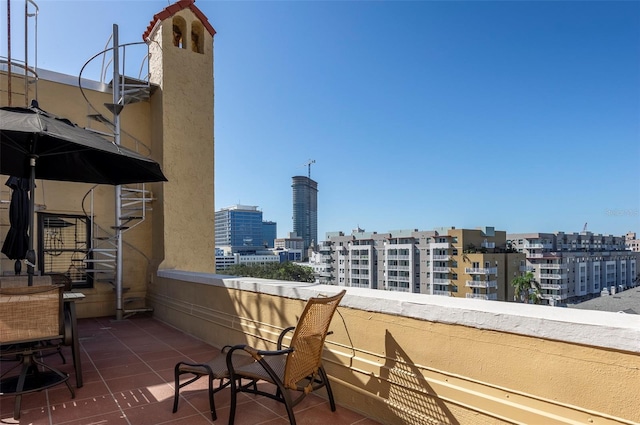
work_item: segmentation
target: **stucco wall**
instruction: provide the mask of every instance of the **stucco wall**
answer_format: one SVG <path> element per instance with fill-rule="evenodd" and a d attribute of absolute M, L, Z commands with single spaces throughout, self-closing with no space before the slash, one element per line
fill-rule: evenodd
<path fill-rule="evenodd" d="M 624 322 L 614 313 L 591 312 L 587 315 L 575 315 L 573 311 L 549 307 L 386 292 L 348 287 L 348 292 L 334 317 L 326 346 L 325 365 L 333 381 L 337 401 L 385 423 L 423 424 L 428 423 L 463 424 L 494 423 L 630 423 L 640 421 L 640 410 L 637 406 L 637 386 L 640 381 L 640 317 L 628 317 Z M 148 292 L 156 317 L 217 346 L 241 342 L 272 348 L 280 329 L 296 322 L 306 299 L 319 293 L 336 293 L 341 287 L 297 284 L 255 279 L 235 279 L 203 274 L 161 271 Z M 546 318 L 552 313 L 558 313 L 555 319 Z"/>

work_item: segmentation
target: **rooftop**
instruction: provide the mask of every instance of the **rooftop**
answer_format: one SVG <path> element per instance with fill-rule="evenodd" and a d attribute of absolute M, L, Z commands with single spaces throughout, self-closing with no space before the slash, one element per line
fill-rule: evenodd
<path fill-rule="evenodd" d="M 76 394 L 75 399 L 71 399 L 70 393 L 64 384 L 42 391 L 23 396 L 20 423 L 35 425 L 67 425 L 92 424 L 127 425 L 182 424 L 197 425 L 211 424 L 205 380 L 201 380 L 182 389 L 178 411 L 173 415 L 173 368 L 178 361 L 187 360 L 203 362 L 214 356 L 218 349 L 148 316 L 135 316 L 126 320 L 118 321 L 107 318 L 80 319 L 78 323 L 81 347 L 84 386 L 75 389 L 75 378 L 70 347 L 63 347 L 67 365 L 56 355 L 47 357 L 45 361 L 68 373 Z M 298 424 L 331 423 L 335 425 L 372 425 L 378 423 L 339 405 L 336 412 L 332 413 L 325 399 L 312 394 L 295 409 Z M 266 398 L 241 395 L 235 424 L 242 425 L 269 424 L 287 424 L 288 420 L 283 406 Z M 216 394 L 217 424 L 226 424 L 228 419 L 229 388 Z M 12 423 L 14 398 L 9 396 L 0 398 L 0 423 Z M 2 362 L 0 366 L 4 372 L 14 362 Z"/>
<path fill-rule="evenodd" d="M 636 287 L 609 295 L 599 296 L 583 302 L 575 304 L 569 304 L 567 307 L 586 310 L 593 310 L 613 312 L 621 312 L 629 314 L 640 314 L 640 287 Z"/>

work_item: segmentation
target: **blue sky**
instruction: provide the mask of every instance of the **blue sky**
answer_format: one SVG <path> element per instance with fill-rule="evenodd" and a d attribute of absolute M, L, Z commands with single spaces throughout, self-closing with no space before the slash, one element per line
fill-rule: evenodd
<path fill-rule="evenodd" d="M 216 209 L 238 203 L 259 206 L 266 220 L 277 221 L 279 237 L 292 230 L 291 176 L 307 174 L 307 160 L 315 159 L 310 172 L 319 187 L 319 239 L 328 231 L 350 231 L 357 226 L 380 233 L 395 229 L 472 228 L 490 226 L 509 232 L 581 231 L 586 222 L 591 232 L 617 235 L 640 230 L 640 2 L 522 1 L 386 1 L 195 1 L 215 28 L 215 65 Z M 115 22 L 119 25 L 121 43 L 139 41 L 151 18 L 170 3 L 166 1 L 39 1 L 38 66 L 76 76 L 87 60 L 104 48 Z M 6 1 L 1 2 L 2 41 L 0 56 L 6 56 Z M 12 26 L 21 25 L 23 1 L 13 0 Z M 12 53 L 19 57 L 21 46 Z"/>

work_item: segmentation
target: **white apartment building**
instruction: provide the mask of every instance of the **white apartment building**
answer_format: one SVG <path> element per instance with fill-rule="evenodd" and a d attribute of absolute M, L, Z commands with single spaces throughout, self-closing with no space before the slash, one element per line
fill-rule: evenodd
<path fill-rule="evenodd" d="M 640 253 L 625 249 L 625 237 L 597 234 L 586 231 L 578 233 L 566 233 L 562 232 L 544 233 L 508 234 L 507 239 L 513 248 L 526 255 L 526 267 L 533 272 L 536 280 L 540 283 L 543 299 L 550 305 L 564 304 L 568 302 L 577 301 L 600 294 L 602 290 L 616 291 L 623 290 L 636 285 L 637 268 L 640 258 Z"/>
<path fill-rule="evenodd" d="M 524 254 L 506 254 L 506 233 L 487 227 L 474 230 L 449 228 L 437 229 L 432 231 L 396 230 L 385 233 L 367 232 L 359 228 L 352 231 L 351 236 L 340 232 L 327 233 L 327 239 L 319 245 L 320 258 L 330 266 L 325 271 L 331 275 L 331 283 L 344 286 L 458 297 L 477 298 L 488 300 L 509 300 L 508 277 L 513 275 L 514 270 L 519 270 L 520 260 L 524 261 Z M 463 249 L 467 244 L 473 249 Z"/>

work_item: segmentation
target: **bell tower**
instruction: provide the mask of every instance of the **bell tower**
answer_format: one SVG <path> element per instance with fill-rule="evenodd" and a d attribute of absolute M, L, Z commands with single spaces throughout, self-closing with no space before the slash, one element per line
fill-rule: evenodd
<path fill-rule="evenodd" d="M 154 215 L 154 234 L 164 236 L 162 241 L 154 240 L 154 259 L 161 263 L 155 265 L 167 269 L 178 268 L 186 271 L 215 272 L 214 201 L 214 105 L 213 38 L 216 32 L 205 16 L 195 5 L 195 0 L 182 0 L 169 6 L 155 15 L 143 37 L 149 46 L 149 64 L 150 82 L 160 88 L 151 96 L 152 135 L 153 148 L 169 181 L 157 187 L 162 212 Z"/>

